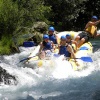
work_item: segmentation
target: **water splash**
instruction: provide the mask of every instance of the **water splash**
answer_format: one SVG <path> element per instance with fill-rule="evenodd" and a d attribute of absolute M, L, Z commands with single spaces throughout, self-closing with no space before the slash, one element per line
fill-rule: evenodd
<path fill-rule="evenodd" d="M 21 63 L 17 65 L 18 62 L 25 57 L 29 56 L 29 55 L 32 51 L 35 48 L 28 49 L 30 48 L 23 48 L 23 47 L 19 49 L 21 49 L 21 53 L 13 55 L 7 56 L 3 56 L 3 60 L 1 60 L 0 66 L 1 66 L 8 71 L 11 75 L 15 75 L 16 76 L 18 81 L 18 85 L 16 86 L 11 85 L 11 86 L 6 85 L 2 84 L 0 87 L 0 100 L 32 100 L 36 99 L 43 100 L 83 100 L 96 100 L 95 98 L 99 97 L 98 96 L 98 92 L 100 87 L 99 82 L 100 84 L 100 78 L 99 80 L 100 74 L 100 64 L 99 60 L 100 56 L 99 57 L 100 51 L 100 49 L 90 56 L 93 58 L 93 63 L 85 63 L 86 68 L 84 70 L 80 71 L 73 71 L 70 64 L 66 62 L 55 61 L 55 66 L 51 68 L 49 64 L 48 65 L 44 65 L 44 68 L 41 67 L 36 69 L 28 68 L 28 66 L 22 63 Z"/>

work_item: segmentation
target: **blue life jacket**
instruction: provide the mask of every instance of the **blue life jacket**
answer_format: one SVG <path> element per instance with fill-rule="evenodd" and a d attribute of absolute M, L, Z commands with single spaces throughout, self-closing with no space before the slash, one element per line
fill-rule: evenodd
<path fill-rule="evenodd" d="M 52 49 L 52 45 L 50 41 L 48 42 L 43 41 L 43 46 L 44 46 L 43 50 L 51 50 Z"/>
<path fill-rule="evenodd" d="M 65 57 L 71 57 L 71 53 L 67 50 L 67 46 L 60 46 L 59 54 L 62 55 L 64 54 Z"/>
<path fill-rule="evenodd" d="M 54 44 L 57 44 L 57 41 L 55 35 L 49 35 L 49 40 L 53 41 Z"/>

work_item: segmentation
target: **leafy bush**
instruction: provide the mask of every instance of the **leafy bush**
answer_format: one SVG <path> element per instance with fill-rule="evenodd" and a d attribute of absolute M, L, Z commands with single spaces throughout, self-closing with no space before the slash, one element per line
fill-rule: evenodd
<path fill-rule="evenodd" d="M 1 41 L 0 42 L 1 46 L 5 46 L 2 48 L 0 48 L 0 53 L 2 52 L 3 54 L 6 50 L 6 53 L 9 53 L 10 51 L 10 44 L 14 44 L 10 42 L 13 42 L 11 37 L 8 39 L 7 35 L 8 37 L 9 35 L 12 36 L 16 34 L 17 37 L 19 34 L 17 36 L 16 30 L 22 27 L 28 27 L 26 28 L 33 26 L 34 22 L 39 21 L 43 21 L 48 22 L 46 14 L 47 15 L 48 15 L 50 10 L 50 7 L 46 6 L 44 6 L 44 0 L 0 0 L 0 37 Z M 23 41 L 22 39 L 20 42 Z M 4 47 L 4 52 L 3 50 Z M 7 41 L 8 40 L 10 41 Z"/>
<path fill-rule="evenodd" d="M 6 36 L 2 36 L 0 43 L 0 54 L 10 54 L 11 52 L 11 48 L 10 48 L 13 42 L 12 43 L 12 38 L 9 34 L 9 37 L 8 35 Z"/>
<path fill-rule="evenodd" d="M 13 33 L 17 28 L 22 27 L 30 27 L 32 26 L 34 22 L 39 21 L 47 21 L 46 16 L 49 12 L 50 11 L 50 7 L 44 6 L 44 4 L 43 0 L 18 0 L 14 1 L 10 0 L 0 0 L 0 31 L 1 35 L 6 34 L 13 34 Z"/>

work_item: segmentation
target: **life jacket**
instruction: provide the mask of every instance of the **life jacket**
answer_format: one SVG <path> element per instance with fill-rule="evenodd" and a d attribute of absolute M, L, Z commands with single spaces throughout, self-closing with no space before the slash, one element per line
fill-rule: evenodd
<path fill-rule="evenodd" d="M 71 57 L 71 53 L 67 50 L 68 45 L 66 46 L 60 46 L 59 54 L 62 55 L 64 54 L 65 57 Z"/>
<path fill-rule="evenodd" d="M 93 25 L 89 27 L 84 30 L 89 33 L 90 33 L 91 37 L 93 37 L 97 29 L 97 27 Z"/>
<path fill-rule="evenodd" d="M 44 46 L 43 50 L 51 50 L 52 48 L 52 46 L 51 41 L 47 42 L 43 41 L 43 46 Z"/>
<path fill-rule="evenodd" d="M 57 41 L 55 35 L 53 34 L 54 35 L 49 35 L 49 40 L 50 40 L 55 44 L 57 44 Z"/>

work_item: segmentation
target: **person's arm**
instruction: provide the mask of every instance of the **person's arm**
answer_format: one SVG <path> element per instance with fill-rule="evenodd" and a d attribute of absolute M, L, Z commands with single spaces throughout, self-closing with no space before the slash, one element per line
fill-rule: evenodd
<path fill-rule="evenodd" d="M 40 46 L 39 53 L 42 51 L 43 47 L 43 45 L 41 41 Z"/>
<path fill-rule="evenodd" d="M 78 43 L 76 41 L 72 40 L 72 43 L 75 44 L 76 48 L 76 50 L 74 51 L 76 51 L 78 47 Z"/>
<path fill-rule="evenodd" d="M 99 20 L 95 22 L 90 21 L 86 24 L 85 28 L 88 28 L 90 26 L 95 25 L 95 26 L 99 24 L 100 22 L 100 20 Z"/>
<path fill-rule="evenodd" d="M 77 62 L 76 57 L 72 48 L 71 45 L 68 45 L 67 49 L 71 54 L 72 58 L 75 60 L 75 64 L 78 66 L 79 66 L 81 65 Z"/>
<path fill-rule="evenodd" d="M 99 35 L 97 32 L 96 37 L 100 37 L 100 33 Z"/>
<path fill-rule="evenodd" d="M 58 51 L 60 51 L 60 45 L 58 45 Z M 60 52 L 57 53 L 60 54 Z"/>
<path fill-rule="evenodd" d="M 100 22 L 100 20 L 99 20 L 95 22 L 92 22 L 92 25 L 98 25 Z"/>
<path fill-rule="evenodd" d="M 51 44 L 54 51 L 56 49 L 54 44 L 51 40 Z"/>
<path fill-rule="evenodd" d="M 60 45 L 60 40 L 58 36 L 55 34 L 56 40 L 58 45 L 59 43 Z"/>
<path fill-rule="evenodd" d="M 72 45 L 68 45 L 67 49 L 71 54 L 72 58 L 76 61 L 74 62 L 78 62 L 76 60 L 76 56 L 75 55 L 72 47 L 70 46 Z"/>

